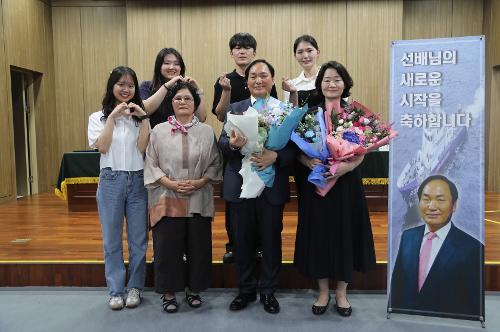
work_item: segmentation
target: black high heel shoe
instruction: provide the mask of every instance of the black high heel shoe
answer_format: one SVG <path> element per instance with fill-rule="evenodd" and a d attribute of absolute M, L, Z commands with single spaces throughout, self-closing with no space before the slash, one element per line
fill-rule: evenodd
<path fill-rule="evenodd" d="M 325 313 L 329 304 L 330 300 L 331 300 L 331 296 L 329 295 L 327 304 L 324 306 L 318 306 L 313 304 L 312 307 L 312 311 L 314 315 L 321 315 Z"/>
<path fill-rule="evenodd" d="M 339 307 L 337 304 L 337 299 L 335 296 L 335 308 L 339 315 L 343 316 L 344 317 L 349 317 L 352 313 L 352 306 L 347 307 L 349 308 Z"/>

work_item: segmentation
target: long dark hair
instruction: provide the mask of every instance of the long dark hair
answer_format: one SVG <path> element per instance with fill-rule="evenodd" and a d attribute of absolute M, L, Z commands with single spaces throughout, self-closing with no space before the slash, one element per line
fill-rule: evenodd
<path fill-rule="evenodd" d="M 139 90 L 138 92 L 139 87 L 137 77 L 135 71 L 129 67 L 123 66 L 118 66 L 112 70 L 110 74 L 107 82 L 106 91 L 102 101 L 102 110 L 103 114 L 102 119 L 106 120 L 116 106 L 116 99 L 113 93 L 114 86 L 123 76 L 128 75 L 132 77 L 135 86 L 135 90 L 134 95 L 129 101 L 139 106 L 144 109 L 144 106 L 140 97 Z M 139 120 L 136 116 L 132 116 L 137 123 Z"/>
<path fill-rule="evenodd" d="M 157 55 L 155 62 L 153 76 L 151 84 L 151 89 L 153 93 L 157 91 L 162 85 L 162 84 L 166 83 L 165 79 L 161 73 L 161 67 L 163 64 L 165 56 L 169 54 L 173 54 L 177 59 L 181 68 L 180 75 L 184 77 L 186 68 L 182 57 L 180 53 L 176 49 L 172 48 L 162 48 Z"/>
<path fill-rule="evenodd" d="M 344 83 L 344 89 L 341 98 L 345 98 L 350 96 L 350 90 L 353 86 L 353 81 L 348 71 L 343 65 L 338 62 L 334 61 L 329 61 L 321 66 L 316 79 L 315 84 L 316 89 L 319 95 L 324 98 L 321 87 L 322 81 L 324 77 L 326 70 L 331 69 L 335 69 L 341 77 Z"/>

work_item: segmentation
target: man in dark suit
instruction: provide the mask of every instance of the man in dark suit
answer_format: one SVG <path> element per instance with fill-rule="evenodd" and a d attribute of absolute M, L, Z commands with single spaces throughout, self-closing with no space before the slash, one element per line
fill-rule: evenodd
<path fill-rule="evenodd" d="M 250 98 L 250 93 L 248 89 L 245 77 L 245 68 L 255 59 L 257 47 L 257 42 L 251 34 L 239 32 L 235 34 L 230 38 L 229 43 L 230 54 L 235 64 L 235 68 L 232 72 L 221 75 L 214 84 L 214 96 L 212 112 L 220 122 L 224 122 L 226 113 L 230 104 Z M 225 218 L 225 226 L 228 238 L 226 245 L 226 252 L 223 257 L 223 263 L 233 263 L 233 241 L 229 216 L 229 207 L 226 203 Z M 274 84 L 270 93 L 272 97 L 277 98 L 277 92 Z M 260 248 L 256 253 L 259 258 L 262 254 Z M 224 159 L 224 170 L 226 162 Z"/>
<path fill-rule="evenodd" d="M 290 200 L 288 173 L 288 167 L 293 161 L 296 154 L 290 142 L 283 150 L 275 151 L 264 149 L 261 154 L 253 156 L 251 160 L 257 169 L 263 169 L 270 165 L 275 165 L 275 179 L 272 187 L 266 187 L 259 197 L 248 199 L 240 199 L 242 178 L 239 172 L 241 168 L 243 156 L 240 152 L 240 148 L 246 143 L 246 138 L 235 131 L 227 133 L 223 130 L 220 137 L 219 145 L 227 162 L 224 174 L 223 189 L 223 196 L 229 206 L 230 218 L 234 244 L 234 255 L 239 278 L 239 293 L 231 303 L 230 309 L 234 311 L 244 309 L 248 303 L 256 300 L 257 288 L 260 292 L 260 299 L 268 313 L 279 313 L 279 303 L 273 295 L 278 285 L 278 274 L 280 269 L 282 256 L 281 245 L 281 235 L 284 204 Z M 265 99 L 268 107 L 276 106 L 280 104 L 279 100 L 269 96 L 271 90 L 274 83 L 274 69 L 266 60 L 255 60 L 245 69 L 245 76 L 250 94 L 250 98 L 230 105 L 228 112 L 235 114 L 242 114 L 259 98 Z M 256 263 L 255 252 L 255 246 L 257 242 L 261 244 L 263 252 L 261 263 L 260 279 L 257 281 L 254 275 Z"/>
<path fill-rule="evenodd" d="M 458 198 L 458 192 L 455 184 L 445 177 L 440 175 L 433 175 L 423 181 L 418 190 L 419 204 L 418 208 L 425 225 L 412 228 L 403 232 L 401 239 L 397 258 L 392 275 L 389 307 L 394 311 L 425 314 L 442 314 L 464 318 L 477 319 L 484 314 L 484 292 L 482 280 L 482 269 L 484 249 L 480 242 L 455 226 L 451 220 Z"/>

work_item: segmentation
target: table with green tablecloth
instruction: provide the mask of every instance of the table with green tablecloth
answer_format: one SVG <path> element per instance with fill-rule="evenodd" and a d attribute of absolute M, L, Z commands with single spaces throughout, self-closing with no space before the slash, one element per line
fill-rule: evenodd
<path fill-rule="evenodd" d="M 75 152 L 70 152 L 64 153 L 61 163 L 57 184 L 55 190 L 55 194 L 62 199 L 67 200 L 67 185 L 76 184 L 96 184 L 98 183 L 100 168 L 100 153 L 95 151 L 79 151 Z"/>

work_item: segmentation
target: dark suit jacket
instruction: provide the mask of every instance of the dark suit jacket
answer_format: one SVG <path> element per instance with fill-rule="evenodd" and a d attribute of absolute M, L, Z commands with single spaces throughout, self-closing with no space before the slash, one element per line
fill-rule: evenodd
<path fill-rule="evenodd" d="M 484 287 L 482 282 L 483 246 L 479 241 L 459 229 L 452 223 L 451 228 L 438 253 L 420 292 L 418 290 L 418 268 L 419 256 L 425 225 L 409 229 L 403 232 L 396 261 L 392 275 L 390 301 L 389 305 L 394 311 L 398 309 L 427 311 L 433 313 L 461 314 L 475 316 L 484 316 Z"/>
<path fill-rule="evenodd" d="M 278 159 L 275 165 L 275 179 L 272 187 L 266 187 L 262 194 L 270 204 L 277 205 L 284 204 L 290 200 L 289 179 L 289 166 L 294 160 L 296 151 L 292 143 L 289 142 L 286 147 L 281 150 L 277 151 L 278 155 Z M 242 178 L 239 172 L 241 168 L 243 156 L 240 152 L 231 150 L 229 146 L 229 137 L 223 128 L 220 137 L 219 144 L 227 164 L 224 172 L 223 187 L 223 197 L 226 201 L 233 202 L 239 202 L 243 200 L 239 197 L 241 193 Z M 228 110 L 229 113 L 240 114 L 247 110 L 251 103 L 250 98 L 245 100 L 231 104 Z"/>

